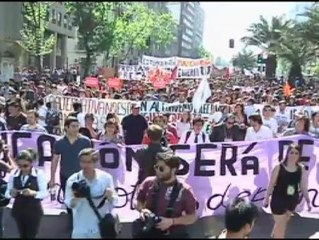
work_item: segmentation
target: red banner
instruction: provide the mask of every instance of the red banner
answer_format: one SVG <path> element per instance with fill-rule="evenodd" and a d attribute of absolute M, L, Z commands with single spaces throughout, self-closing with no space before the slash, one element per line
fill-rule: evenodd
<path fill-rule="evenodd" d="M 87 77 L 85 80 L 84 84 L 88 87 L 97 88 L 99 87 L 99 82 L 98 78 L 92 77 Z"/>
<path fill-rule="evenodd" d="M 122 89 L 122 83 L 121 79 L 115 77 L 113 78 L 109 78 L 108 80 L 108 84 L 109 88 L 113 88 L 119 91 L 120 90 Z"/>
<path fill-rule="evenodd" d="M 171 73 L 168 72 L 160 69 L 161 68 L 157 68 L 153 70 L 150 70 L 149 73 L 149 79 L 155 89 L 161 89 L 166 88 L 167 85 L 169 85 L 172 79 Z"/>

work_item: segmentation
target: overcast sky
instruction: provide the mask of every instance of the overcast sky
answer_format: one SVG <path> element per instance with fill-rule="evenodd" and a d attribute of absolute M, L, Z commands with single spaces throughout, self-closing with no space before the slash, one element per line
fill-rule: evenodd
<path fill-rule="evenodd" d="M 312 2 L 201 2 L 201 5 L 205 11 L 204 40 L 203 38 L 204 47 L 212 53 L 215 59 L 219 56 L 226 60 L 228 60 L 245 46 L 240 42 L 240 38 L 247 34 L 246 30 L 251 23 L 258 21 L 260 15 L 262 15 L 268 20 L 272 18 L 272 16 L 279 16 L 284 14 L 288 17 L 294 16 L 297 10 L 302 10 L 305 6 L 310 4 Z M 235 39 L 235 49 L 229 49 L 229 39 Z M 251 49 L 257 52 L 257 49 Z"/>

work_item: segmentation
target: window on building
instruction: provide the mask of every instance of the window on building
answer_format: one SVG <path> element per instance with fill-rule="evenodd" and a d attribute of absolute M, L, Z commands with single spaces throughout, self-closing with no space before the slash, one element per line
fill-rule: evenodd
<path fill-rule="evenodd" d="M 68 16 L 66 13 L 64 16 L 63 24 L 64 28 L 68 28 Z"/>
<path fill-rule="evenodd" d="M 72 30 L 73 24 L 73 19 L 74 18 L 70 17 L 68 19 L 68 29 L 71 30 Z"/>
<path fill-rule="evenodd" d="M 60 27 L 62 24 L 62 14 L 60 13 L 58 13 L 58 17 L 57 22 Z"/>
<path fill-rule="evenodd" d="M 56 11 L 57 10 L 53 9 L 51 11 L 51 19 L 52 23 L 54 23 L 55 25 L 56 21 Z"/>

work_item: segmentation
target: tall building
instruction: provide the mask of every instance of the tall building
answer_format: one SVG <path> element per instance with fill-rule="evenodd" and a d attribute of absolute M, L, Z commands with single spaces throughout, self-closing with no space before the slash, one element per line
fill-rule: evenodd
<path fill-rule="evenodd" d="M 201 7 L 199 2 L 163 2 L 166 6 L 167 10 L 171 13 L 173 17 L 177 21 L 176 37 L 175 41 L 166 47 L 154 45 L 152 50 L 152 55 L 160 57 L 176 56 L 185 57 L 197 58 L 198 54 L 197 50 L 200 45 L 202 45 L 203 40 L 203 36 L 205 16 L 204 10 Z"/>
<path fill-rule="evenodd" d="M 20 32 L 23 26 L 23 2 L 0 2 L 0 68 L 2 79 L 8 80 L 6 79 L 12 77 L 17 68 L 21 68 L 30 65 L 28 53 L 16 42 L 21 39 Z M 56 2 L 50 6 L 47 16 L 49 23 L 47 32 L 55 34 L 57 39 L 56 45 L 53 50 L 52 53 L 44 57 L 43 66 L 48 66 L 52 68 L 65 66 L 66 62 L 66 42 L 68 37 L 74 38 L 75 32 L 72 23 L 72 18 L 66 14 L 65 8 L 62 2 Z"/>

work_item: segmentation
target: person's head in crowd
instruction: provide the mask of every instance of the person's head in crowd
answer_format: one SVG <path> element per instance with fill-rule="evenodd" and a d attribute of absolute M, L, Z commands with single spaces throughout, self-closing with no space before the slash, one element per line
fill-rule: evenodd
<path fill-rule="evenodd" d="M 3 113 L 5 109 L 6 105 L 6 99 L 2 96 L 0 96 L 0 113 Z"/>
<path fill-rule="evenodd" d="M 186 102 L 186 98 L 184 93 L 180 93 L 179 96 L 179 102 L 181 103 L 185 103 Z"/>
<path fill-rule="evenodd" d="M 8 111 L 11 116 L 18 116 L 20 114 L 21 108 L 20 104 L 19 103 L 15 101 L 11 101 L 8 105 Z"/>
<path fill-rule="evenodd" d="M 79 92 L 79 98 L 85 98 L 86 97 L 85 90 L 84 89 L 80 89 Z"/>
<path fill-rule="evenodd" d="M 295 129 L 296 133 L 301 134 L 307 133 L 309 132 L 310 124 L 310 120 L 304 113 L 300 112 L 296 112 L 295 115 Z"/>
<path fill-rule="evenodd" d="M 301 158 L 301 148 L 300 146 L 295 144 L 292 144 L 288 146 L 286 157 L 284 158 L 283 163 L 286 167 L 288 163 L 292 164 L 296 164 L 296 165 L 300 162 Z"/>
<path fill-rule="evenodd" d="M 19 152 L 17 157 L 16 158 L 17 165 L 20 170 L 21 170 L 23 176 L 24 175 L 29 175 L 33 166 L 33 164 L 36 160 L 37 157 L 35 151 L 34 153 L 33 149 L 27 149 Z"/>
<path fill-rule="evenodd" d="M 23 90 L 28 91 L 30 89 L 30 85 L 29 82 L 25 81 L 23 81 L 22 85 L 22 89 L 25 89 Z"/>
<path fill-rule="evenodd" d="M 75 137 L 79 134 L 79 130 L 80 126 L 79 121 L 76 117 L 70 116 L 66 118 L 64 122 L 64 128 L 66 132 L 66 134 L 70 136 Z"/>
<path fill-rule="evenodd" d="M 264 105 L 262 113 L 263 113 L 263 117 L 266 119 L 272 118 L 271 117 L 272 113 L 272 109 L 271 105 L 267 104 L 265 105 Z"/>
<path fill-rule="evenodd" d="M 249 116 L 250 124 L 254 129 L 259 129 L 262 124 L 263 124 L 261 115 L 257 113 L 255 113 Z"/>
<path fill-rule="evenodd" d="M 160 115 L 155 116 L 153 119 L 152 123 L 158 125 L 162 128 L 164 129 L 166 127 L 166 123 L 165 119 L 163 115 L 159 114 Z"/>
<path fill-rule="evenodd" d="M 74 112 L 81 112 L 82 110 L 82 104 L 79 102 L 74 102 L 73 104 L 73 108 Z"/>
<path fill-rule="evenodd" d="M 252 231 L 254 227 L 255 222 L 258 216 L 258 210 L 257 206 L 253 204 L 250 200 L 244 198 L 236 197 L 226 206 L 225 215 L 226 238 L 247 238 Z"/>
<path fill-rule="evenodd" d="M 91 148 L 85 148 L 81 150 L 78 156 L 80 164 L 81 169 L 82 169 L 84 174 L 89 174 L 93 172 L 96 167 L 96 165 L 98 161 L 98 153 L 95 149 Z"/>
<path fill-rule="evenodd" d="M 312 113 L 311 117 L 313 126 L 315 127 L 319 127 L 319 111 L 316 111 Z"/>
<path fill-rule="evenodd" d="M 39 108 L 43 106 L 44 106 L 44 100 L 43 99 L 39 99 L 38 101 L 37 99 L 37 108 Z"/>
<path fill-rule="evenodd" d="M 193 120 L 193 127 L 195 134 L 200 134 L 200 133 L 202 130 L 204 125 L 204 121 L 203 119 L 199 117 L 195 117 Z"/>
<path fill-rule="evenodd" d="M 179 157 L 174 155 L 174 153 L 171 149 L 166 151 L 157 153 L 156 158 L 156 163 L 154 166 L 156 173 L 156 177 L 161 181 L 168 183 L 175 181 L 176 177 L 176 173 L 178 170 L 181 162 Z"/>
<path fill-rule="evenodd" d="M 274 98 L 271 103 L 273 107 L 274 106 L 278 106 L 279 102 L 277 98 Z"/>
<path fill-rule="evenodd" d="M 255 103 L 254 99 L 252 98 L 251 98 L 247 100 L 247 105 L 249 106 L 253 106 Z"/>
<path fill-rule="evenodd" d="M 138 103 L 133 103 L 131 108 L 132 110 L 132 115 L 136 116 L 140 114 L 140 104 Z"/>
<path fill-rule="evenodd" d="M 37 111 L 33 110 L 29 110 L 27 113 L 27 124 L 29 124 L 30 126 L 34 126 L 38 123 L 39 113 L 38 115 Z"/>
<path fill-rule="evenodd" d="M 279 110 L 284 113 L 286 109 L 286 105 L 287 107 L 286 102 L 287 101 L 283 100 L 279 102 Z"/>
<path fill-rule="evenodd" d="M 244 105 L 242 103 L 238 102 L 238 104 L 237 102 L 234 108 L 234 113 L 237 115 L 242 116 L 246 113 L 244 113 L 245 108 L 244 110 Z"/>
<path fill-rule="evenodd" d="M 228 114 L 225 119 L 225 125 L 227 129 L 228 129 L 232 128 L 235 124 L 235 120 L 236 118 L 234 114 Z"/>
<path fill-rule="evenodd" d="M 105 131 L 107 135 L 112 136 L 114 136 L 118 134 L 119 132 L 119 126 L 116 120 L 117 119 L 111 118 L 109 119 L 108 119 L 104 126 Z"/>
<path fill-rule="evenodd" d="M 159 125 L 153 124 L 149 126 L 147 130 L 147 135 L 149 138 L 152 144 L 153 143 L 160 143 L 163 135 L 163 127 L 162 129 Z"/>
<path fill-rule="evenodd" d="M 85 116 L 85 126 L 91 128 L 93 128 L 94 120 L 95 120 L 94 116 L 95 115 L 91 113 L 87 113 Z"/>
<path fill-rule="evenodd" d="M 191 121 L 191 115 L 190 111 L 186 110 L 185 109 L 182 113 L 181 122 L 186 123 L 190 123 Z"/>
<path fill-rule="evenodd" d="M 170 121 L 171 114 L 166 112 L 166 113 L 163 114 L 163 117 L 165 125 L 167 125 L 171 122 Z"/>

